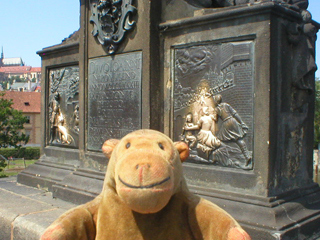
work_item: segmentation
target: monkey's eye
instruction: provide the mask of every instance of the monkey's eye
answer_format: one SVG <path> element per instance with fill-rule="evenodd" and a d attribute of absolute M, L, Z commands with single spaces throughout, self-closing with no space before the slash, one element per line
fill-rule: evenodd
<path fill-rule="evenodd" d="M 131 145 L 129 141 L 126 145 L 127 150 Z"/>
<path fill-rule="evenodd" d="M 158 143 L 158 144 L 160 148 L 160 149 L 164 150 L 164 147 L 162 143 Z"/>

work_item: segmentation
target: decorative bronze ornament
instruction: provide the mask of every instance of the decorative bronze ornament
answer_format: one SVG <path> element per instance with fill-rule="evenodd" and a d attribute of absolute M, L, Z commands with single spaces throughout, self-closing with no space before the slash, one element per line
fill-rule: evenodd
<path fill-rule="evenodd" d="M 94 28 L 92 33 L 102 45 L 106 46 L 109 54 L 114 54 L 117 50 L 119 43 L 122 41 L 126 31 L 130 30 L 135 26 L 135 21 L 131 20 L 132 16 L 137 13 L 137 9 L 132 4 L 132 0 L 99 0 L 98 4 L 96 3 L 92 4 L 92 15 L 90 19 L 90 23 L 94 24 Z"/>

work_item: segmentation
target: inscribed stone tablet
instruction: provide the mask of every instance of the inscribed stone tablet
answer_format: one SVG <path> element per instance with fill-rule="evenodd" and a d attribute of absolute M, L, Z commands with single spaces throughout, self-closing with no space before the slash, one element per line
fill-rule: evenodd
<path fill-rule="evenodd" d="M 141 52 L 131 53 L 92 59 L 89 60 L 88 98 L 88 134 L 87 143 L 88 150 L 100 150 L 104 141 L 110 138 L 121 138 L 130 132 L 141 128 L 141 80 L 142 56 Z"/>

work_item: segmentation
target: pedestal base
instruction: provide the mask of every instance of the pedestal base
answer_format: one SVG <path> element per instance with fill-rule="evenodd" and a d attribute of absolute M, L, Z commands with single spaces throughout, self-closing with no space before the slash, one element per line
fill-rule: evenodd
<path fill-rule="evenodd" d="M 103 187 L 103 183 L 105 174 L 104 172 L 99 172 L 86 169 L 78 169 L 78 170 L 67 176 L 61 182 L 54 185 L 53 188 L 53 196 L 63 200 L 77 204 L 82 204 L 87 202 L 95 198 L 101 191 Z"/>
<path fill-rule="evenodd" d="M 77 204 L 83 204 L 95 198 L 102 190 L 105 173 L 97 171 L 85 169 L 80 169 L 72 165 L 45 161 L 39 161 L 30 166 L 17 175 L 17 182 L 26 185 L 38 188 L 44 188 L 53 193 L 53 197 Z"/>
<path fill-rule="evenodd" d="M 232 193 L 226 194 L 226 192 L 201 188 L 194 186 L 188 186 L 192 192 L 205 198 L 221 207 L 231 214 L 251 236 L 253 240 L 257 239 L 270 240 L 295 240 L 308 239 L 312 240 L 319 239 L 320 235 L 320 189 L 317 183 L 306 188 L 294 190 L 277 197 L 266 198 Z"/>
<path fill-rule="evenodd" d="M 296 240 L 307 239 L 314 240 L 320 238 L 320 187 L 315 183 L 305 188 L 297 189 L 275 197 L 261 197 L 242 194 L 195 186 L 189 185 L 190 191 L 216 204 L 224 209 L 232 215 L 250 235 L 253 240 L 276 240 L 280 239 L 285 240 Z M 99 194 L 102 190 L 105 173 L 86 169 L 81 169 L 72 167 L 66 164 L 61 164 L 43 161 L 39 161 L 26 169 L 18 175 L 18 182 L 27 185 L 35 187 L 44 187 L 53 192 L 54 197 L 78 204 L 82 204 L 91 200 Z"/>
<path fill-rule="evenodd" d="M 60 182 L 68 175 L 75 171 L 76 166 L 69 164 L 57 163 L 45 160 L 40 160 L 32 165 L 28 167 L 20 173 L 18 174 L 17 178 L 17 182 L 23 184 L 34 187 L 41 188 L 46 188 L 50 191 L 52 191 L 52 186 Z"/>

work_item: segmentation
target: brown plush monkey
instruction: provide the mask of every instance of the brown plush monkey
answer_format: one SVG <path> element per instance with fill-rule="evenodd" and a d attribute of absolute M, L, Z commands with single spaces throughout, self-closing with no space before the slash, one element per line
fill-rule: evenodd
<path fill-rule="evenodd" d="M 183 142 L 173 143 L 168 137 L 161 133 L 153 130 L 139 130 L 129 134 L 120 140 L 107 140 L 103 145 L 102 149 L 105 155 L 110 158 L 102 192 L 93 201 L 70 210 L 57 219 L 43 234 L 42 240 L 125 240 L 246 240 L 250 240 L 249 236 L 229 214 L 214 204 L 190 193 L 183 178 L 181 161 L 185 160 L 189 154 L 189 147 Z"/>

